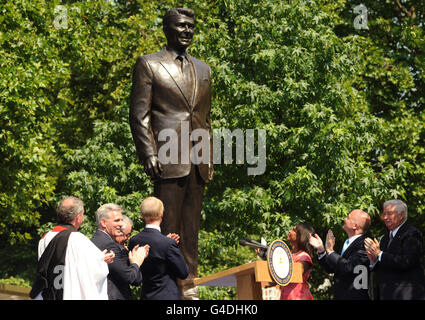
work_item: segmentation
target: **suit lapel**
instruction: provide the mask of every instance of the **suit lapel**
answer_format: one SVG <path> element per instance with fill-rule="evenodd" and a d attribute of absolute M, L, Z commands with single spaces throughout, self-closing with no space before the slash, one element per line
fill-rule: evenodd
<path fill-rule="evenodd" d="M 166 49 L 163 49 L 163 55 L 164 59 L 158 62 L 164 67 L 164 68 L 173 80 L 180 92 L 184 98 L 187 104 L 187 106 L 190 110 L 191 101 L 189 101 L 189 97 L 186 96 L 184 92 L 183 87 L 185 86 L 185 82 L 183 78 L 183 76 L 181 72 L 178 68 L 175 62 L 172 58 L 171 55 L 166 52 Z"/>
<path fill-rule="evenodd" d="M 342 256 L 349 256 L 353 250 L 357 248 L 358 243 L 359 243 L 364 240 L 365 236 L 363 235 L 354 240 L 344 252 Z"/>
<path fill-rule="evenodd" d="M 397 242 L 401 237 L 401 235 L 405 232 L 408 227 L 408 225 L 406 221 L 400 228 L 397 232 L 394 238 L 388 247 L 389 237 L 389 233 L 391 232 L 387 230 L 387 231 L 380 241 L 380 248 L 382 251 L 386 251 L 391 247 L 392 247 L 395 241 Z"/>
<path fill-rule="evenodd" d="M 393 243 L 398 241 L 401 237 L 404 232 L 405 232 L 408 227 L 408 225 L 406 221 L 399 229 L 396 234 L 389 246 L 387 245 L 389 249 L 393 244 Z M 388 245 L 389 237 L 389 231 L 387 234 L 387 243 Z"/>

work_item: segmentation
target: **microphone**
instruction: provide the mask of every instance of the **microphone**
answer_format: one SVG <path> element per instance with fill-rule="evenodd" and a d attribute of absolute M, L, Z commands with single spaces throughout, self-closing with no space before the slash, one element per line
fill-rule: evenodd
<path fill-rule="evenodd" d="M 261 252 L 257 253 L 259 257 L 263 259 L 263 260 L 267 260 L 267 254 L 268 246 L 266 246 L 254 240 L 249 238 L 247 238 L 239 240 L 239 244 L 244 246 L 248 246 L 256 249 L 260 249 L 260 251 Z"/>

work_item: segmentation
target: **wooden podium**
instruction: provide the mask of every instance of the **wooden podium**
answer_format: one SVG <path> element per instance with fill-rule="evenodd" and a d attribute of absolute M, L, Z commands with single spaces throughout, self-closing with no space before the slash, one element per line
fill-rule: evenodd
<path fill-rule="evenodd" d="M 235 267 L 201 278 L 194 278 L 194 285 L 198 286 L 202 285 L 207 286 L 237 286 L 237 300 L 262 300 L 262 283 L 273 282 L 271 275 L 268 268 L 267 261 L 260 260 Z M 290 283 L 302 283 L 302 271 L 300 263 L 293 263 L 293 271 Z"/>

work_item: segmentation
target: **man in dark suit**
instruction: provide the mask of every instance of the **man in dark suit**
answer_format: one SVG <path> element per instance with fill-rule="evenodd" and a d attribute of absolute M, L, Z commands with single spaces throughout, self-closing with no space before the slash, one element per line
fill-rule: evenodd
<path fill-rule="evenodd" d="M 141 207 L 142 217 L 146 223 L 145 229 L 135 236 L 130 239 L 129 250 L 137 246 L 149 245 L 150 249 L 149 255 L 141 267 L 140 270 L 143 276 L 143 282 L 141 296 L 141 300 L 181 300 L 181 295 L 176 280 L 179 279 L 185 279 L 189 273 L 188 267 L 178 247 L 179 236 L 176 234 L 171 234 L 164 236 L 161 232 L 160 225 L 163 217 L 164 207 L 162 201 L 154 197 L 148 197 L 142 202 Z"/>
<path fill-rule="evenodd" d="M 369 260 L 364 245 L 365 235 L 370 226 L 370 217 L 366 212 L 357 209 L 350 212 L 344 220 L 343 228 L 349 238 L 344 243 L 344 245 L 340 255 L 334 251 L 335 238 L 331 230 L 329 230 L 326 239 L 326 249 L 324 248 L 323 243 L 319 236 L 316 234 L 310 237 L 310 244 L 318 250 L 318 254 L 319 262 L 327 273 L 334 273 L 334 286 L 333 288 L 335 300 L 369 300 L 368 289 L 368 274 Z"/>
<path fill-rule="evenodd" d="M 123 224 L 121 228 L 122 232 L 120 236 L 116 237 L 115 238 L 114 240 L 124 248 L 128 251 L 127 242 L 130 238 L 131 236 L 133 225 L 133 221 L 128 216 L 124 215 L 122 215 L 123 219 Z"/>
<path fill-rule="evenodd" d="M 112 250 L 115 254 L 114 262 L 108 265 L 109 269 L 107 289 L 109 300 L 131 300 L 130 284 L 137 286 L 141 284 L 142 278 L 140 271 L 140 267 L 149 252 L 149 246 L 142 247 L 136 246 L 133 250 L 129 252 L 115 240 L 123 234 L 121 228 L 123 223 L 122 212 L 122 208 L 115 204 L 103 204 L 96 212 L 96 217 L 98 229 L 90 240 L 101 250 L 107 249 Z"/>
<path fill-rule="evenodd" d="M 179 8 L 170 10 L 163 17 L 163 30 L 167 39 L 167 46 L 161 51 L 138 58 L 134 69 L 130 105 L 130 125 L 139 160 L 144 165 L 145 171 L 154 181 L 154 195 L 163 201 L 165 212 L 161 228 L 164 234 L 177 233 L 182 237 L 180 243 L 182 252 L 189 266 L 190 273 L 188 279 L 181 287 L 184 298 L 197 297 L 197 288 L 192 285 L 192 281 L 197 275 L 198 253 L 198 236 L 200 221 L 200 215 L 205 184 L 213 178 L 213 166 L 212 137 L 210 121 L 211 97 L 211 70 L 207 64 L 189 55 L 186 51 L 192 40 L 195 26 L 194 12 L 190 9 Z"/>
<path fill-rule="evenodd" d="M 407 206 L 402 200 L 389 200 L 384 203 L 382 218 L 388 230 L 379 243 L 376 239 L 366 238 L 365 245 L 370 262 L 372 267 L 372 271 L 376 272 L 378 288 L 378 297 L 382 300 L 425 300 L 424 254 L 423 237 L 420 231 L 406 222 L 407 218 Z"/>

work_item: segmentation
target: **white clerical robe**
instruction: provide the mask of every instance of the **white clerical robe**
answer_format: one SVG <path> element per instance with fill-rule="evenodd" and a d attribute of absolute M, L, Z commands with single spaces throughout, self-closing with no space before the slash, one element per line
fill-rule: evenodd
<path fill-rule="evenodd" d="M 69 238 L 65 258 L 65 265 L 63 269 L 63 300 L 108 300 L 107 289 L 107 276 L 109 272 L 108 266 L 104 261 L 104 254 L 85 236 L 79 232 L 72 232 Z M 40 240 L 38 249 L 39 259 L 49 243 L 58 232 L 50 231 Z M 42 299 L 41 292 L 35 299 Z M 58 276 L 62 275 L 59 270 Z"/>

